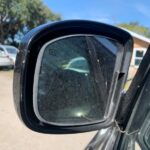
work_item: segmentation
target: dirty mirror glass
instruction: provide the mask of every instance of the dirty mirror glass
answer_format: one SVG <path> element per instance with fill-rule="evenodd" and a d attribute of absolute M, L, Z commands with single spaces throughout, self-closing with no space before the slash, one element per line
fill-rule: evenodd
<path fill-rule="evenodd" d="M 38 57 L 37 62 L 35 73 L 33 93 L 33 101 L 34 109 L 35 113 L 39 120 L 47 123 L 59 125 L 75 125 L 88 124 L 97 122 L 104 121 L 109 92 L 115 66 L 116 56 L 119 48 L 118 47 L 119 43 L 112 39 L 96 35 L 72 35 L 56 39 L 45 44 L 41 49 Z"/>

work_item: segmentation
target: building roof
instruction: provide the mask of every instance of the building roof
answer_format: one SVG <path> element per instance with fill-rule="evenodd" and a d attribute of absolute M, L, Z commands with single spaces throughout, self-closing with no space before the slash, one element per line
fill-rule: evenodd
<path fill-rule="evenodd" d="M 150 39 L 142 35 L 140 35 L 134 32 L 124 28 L 121 28 L 124 30 L 128 32 L 134 37 L 148 43 L 150 43 Z"/>

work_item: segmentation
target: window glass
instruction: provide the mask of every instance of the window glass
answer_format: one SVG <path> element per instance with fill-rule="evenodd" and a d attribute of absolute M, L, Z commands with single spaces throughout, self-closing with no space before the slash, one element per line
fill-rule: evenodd
<path fill-rule="evenodd" d="M 16 54 L 17 52 L 15 48 L 11 47 L 6 47 L 6 48 L 8 52 L 8 53 L 12 54 Z"/>
<path fill-rule="evenodd" d="M 150 124 L 149 124 L 148 128 L 147 128 L 145 133 L 144 136 L 144 141 L 149 149 L 150 149 Z"/>
<path fill-rule="evenodd" d="M 134 61 L 134 65 L 138 67 L 140 64 L 145 52 L 142 50 L 134 49 L 135 51 Z"/>
<path fill-rule="evenodd" d="M 135 65 L 138 66 L 140 65 L 141 61 L 141 59 L 135 59 Z"/>
<path fill-rule="evenodd" d="M 144 53 L 145 52 L 141 51 L 137 50 L 136 53 L 136 57 L 143 57 Z"/>
<path fill-rule="evenodd" d="M 104 120 L 104 116 L 107 102 L 115 65 L 116 55 L 119 45 L 116 41 L 103 37 L 95 35 L 87 35 L 83 36 L 77 35 L 73 35 L 75 36 L 63 37 L 53 42 L 48 44 L 43 50 L 43 54 L 41 58 L 41 66 L 38 64 L 36 68 L 40 69 L 38 81 L 37 95 L 37 99 L 34 100 L 35 111 L 39 117 L 52 123 L 61 123 L 65 125 L 74 125 L 79 123 L 86 124 L 93 122 L 98 122 Z M 107 46 L 106 42 L 110 44 Z"/>
<path fill-rule="evenodd" d="M 0 52 L 4 51 L 3 48 L 0 47 Z"/>

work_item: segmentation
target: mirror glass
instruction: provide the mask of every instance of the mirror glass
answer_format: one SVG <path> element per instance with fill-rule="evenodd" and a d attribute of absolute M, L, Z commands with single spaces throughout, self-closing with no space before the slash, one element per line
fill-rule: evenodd
<path fill-rule="evenodd" d="M 111 83 L 115 67 L 116 58 L 119 47 L 120 44 L 114 40 L 106 37 L 95 35 L 71 35 L 56 39 L 47 43 L 42 47 L 38 56 L 35 72 L 34 80 L 33 97 L 33 104 L 35 113 L 39 120 L 48 123 L 58 125 L 74 125 L 89 124 L 106 120 L 105 119 L 105 115 Z"/>

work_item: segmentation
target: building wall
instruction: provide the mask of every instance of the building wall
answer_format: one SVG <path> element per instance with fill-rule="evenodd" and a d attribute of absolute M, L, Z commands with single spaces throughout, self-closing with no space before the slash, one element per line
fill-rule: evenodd
<path fill-rule="evenodd" d="M 136 38 L 134 38 L 134 48 L 148 48 L 149 43 L 145 42 L 142 41 Z"/>
<path fill-rule="evenodd" d="M 139 51 L 144 53 L 144 55 L 149 45 L 149 43 L 143 41 L 136 38 L 133 38 L 134 42 L 134 47 L 131 61 L 131 66 L 137 68 L 138 68 L 138 65 L 135 64 L 136 55 L 136 51 Z"/>
<path fill-rule="evenodd" d="M 143 58 L 137 57 L 136 56 L 136 52 L 139 51 L 144 53 L 145 54 L 147 49 L 149 45 L 149 43 L 143 41 L 136 38 L 132 38 L 134 39 L 134 47 L 132 57 L 129 71 L 128 75 L 128 79 L 132 79 L 136 73 L 138 68 L 138 65 L 135 65 L 135 59 L 139 60 Z"/>

